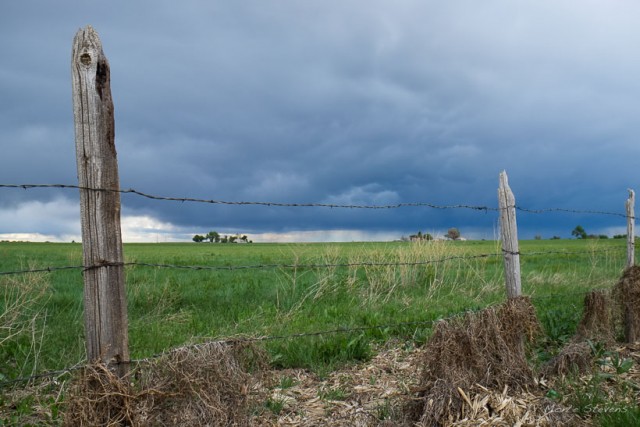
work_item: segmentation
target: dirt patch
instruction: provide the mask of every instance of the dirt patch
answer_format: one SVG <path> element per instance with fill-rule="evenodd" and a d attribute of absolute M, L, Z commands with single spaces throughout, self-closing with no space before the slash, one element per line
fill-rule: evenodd
<path fill-rule="evenodd" d="M 273 374 L 279 377 L 273 382 L 279 386 L 267 390 L 267 405 L 251 419 L 251 426 L 396 426 L 411 425 L 404 417 L 403 407 L 412 394 L 412 390 L 418 383 L 416 372 L 417 360 L 420 356 L 420 351 L 403 343 L 389 343 L 368 363 L 350 366 L 342 370 L 330 374 L 327 378 L 321 379 L 314 374 L 304 370 L 286 370 Z"/>

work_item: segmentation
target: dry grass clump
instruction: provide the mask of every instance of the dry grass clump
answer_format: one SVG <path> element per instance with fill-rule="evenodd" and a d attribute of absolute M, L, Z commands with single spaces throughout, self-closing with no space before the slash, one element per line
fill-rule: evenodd
<path fill-rule="evenodd" d="M 464 399 L 459 390 L 468 390 L 476 384 L 486 387 L 502 389 L 505 385 L 520 391 L 533 382 L 533 373 L 526 360 L 525 340 L 532 341 L 540 330 L 540 325 L 535 314 L 535 310 L 528 298 L 522 297 L 507 302 L 500 306 L 465 315 L 464 318 L 438 323 L 431 338 L 425 347 L 422 363 L 423 371 L 420 390 L 421 404 L 416 417 L 424 425 L 439 425 L 453 422 L 460 417 Z"/>
<path fill-rule="evenodd" d="M 617 306 L 616 315 L 616 323 L 623 325 L 625 340 L 630 343 L 640 340 L 640 265 L 627 268 L 613 290 L 613 296 Z"/>
<path fill-rule="evenodd" d="M 577 328 L 575 336 L 569 342 L 543 369 L 544 375 L 565 375 L 571 373 L 585 373 L 593 368 L 593 352 L 589 342 L 601 343 L 608 347 L 614 344 L 617 330 L 623 330 L 627 341 L 632 342 L 640 339 L 640 267 L 634 266 L 627 269 L 612 290 L 614 304 L 611 303 L 611 299 L 605 291 L 594 291 L 587 294 L 584 301 L 583 316 Z"/>
<path fill-rule="evenodd" d="M 542 371 L 545 376 L 566 375 L 572 373 L 584 373 L 592 369 L 593 357 L 591 347 L 587 341 L 574 341 L 565 345 L 558 354 L 543 367 Z"/>
<path fill-rule="evenodd" d="M 640 267 L 632 266 L 626 270 L 612 290 L 614 305 L 605 291 L 594 291 L 585 295 L 583 316 L 577 328 L 575 336 L 571 340 L 543 369 L 545 375 L 565 375 L 569 373 L 584 373 L 592 369 L 594 357 L 590 342 L 601 343 L 608 347 L 614 344 L 617 330 L 624 330 L 625 339 L 630 343 L 640 339 Z"/>
<path fill-rule="evenodd" d="M 123 379 L 119 378 L 103 364 L 92 364 L 71 385 L 64 417 L 64 424 L 70 426 L 93 426 L 98 425 L 113 426 L 134 425 L 138 426 L 165 425 L 200 426 L 231 426 L 248 424 L 250 393 L 252 378 L 248 371 L 265 365 L 264 354 L 251 344 L 241 342 L 229 344 L 215 342 L 196 346 L 180 348 L 140 366 Z"/>
<path fill-rule="evenodd" d="M 64 417 L 64 426 L 88 426 L 97 425 L 112 426 L 137 425 L 137 414 L 135 410 L 136 403 L 140 396 L 131 386 L 128 378 L 120 379 L 104 364 L 96 363 L 85 368 L 80 375 L 73 383 L 69 391 L 69 396 Z"/>
<path fill-rule="evenodd" d="M 543 367 L 542 371 L 545 376 L 562 375 L 573 373 L 585 373 L 592 369 L 593 365 L 592 343 L 601 343 L 608 347 L 614 343 L 614 326 L 612 321 L 610 300 L 606 292 L 600 291 L 593 291 L 585 295 L 583 314 L 582 318 L 576 329 L 576 333 L 570 341 L 562 348 L 560 352 Z"/>
<path fill-rule="evenodd" d="M 614 338 L 610 301 L 608 295 L 602 291 L 593 291 L 586 294 L 584 301 L 583 317 L 577 327 L 576 335 L 572 341 L 588 340 L 611 344 L 615 341 Z"/>

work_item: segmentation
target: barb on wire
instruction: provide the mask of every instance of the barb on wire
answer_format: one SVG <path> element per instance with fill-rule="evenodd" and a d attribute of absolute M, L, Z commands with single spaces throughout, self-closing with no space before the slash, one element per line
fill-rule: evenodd
<path fill-rule="evenodd" d="M 510 251 L 503 248 L 501 250 L 503 254 L 509 254 L 507 255 L 518 256 L 522 254 L 518 251 Z"/>

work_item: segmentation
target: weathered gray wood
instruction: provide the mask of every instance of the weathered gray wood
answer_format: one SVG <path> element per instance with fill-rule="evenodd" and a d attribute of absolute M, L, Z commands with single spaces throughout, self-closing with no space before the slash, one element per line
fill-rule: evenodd
<path fill-rule="evenodd" d="M 629 197 L 626 203 L 627 227 L 627 268 L 633 267 L 635 264 L 635 215 L 634 211 L 635 205 L 635 191 L 629 188 Z M 625 305 L 624 314 L 624 331 L 626 342 L 633 343 L 637 341 L 639 332 L 637 329 L 637 323 L 638 325 L 636 308 L 633 304 Z"/>
<path fill-rule="evenodd" d="M 114 113 L 110 85 L 110 68 L 97 33 L 90 25 L 77 32 L 73 41 L 72 60 L 72 84 L 77 166 L 80 191 L 81 217 L 84 264 L 84 313 L 87 357 L 90 362 L 100 360 L 107 363 L 129 361 L 127 308 L 126 302 L 120 220 L 120 194 L 116 191 L 98 191 L 90 189 L 119 190 L 118 166 L 114 138 Z M 126 364 L 118 364 L 118 370 L 122 376 L 126 371 Z"/>
<path fill-rule="evenodd" d="M 510 299 L 521 295 L 521 279 L 518 241 L 515 204 L 515 198 L 509 186 L 506 171 L 500 173 L 499 182 L 498 196 L 500 212 L 500 232 L 504 259 L 506 286 L 507 297 Z"/>
<path fill-rule="evenodd" d="M 629 197 L 626 203 L 627 227 L 627 267 L 635 266 L 635 216 L 634 212 L 635 202 L 635 193 L 633 189 L 629 189 Z"/>

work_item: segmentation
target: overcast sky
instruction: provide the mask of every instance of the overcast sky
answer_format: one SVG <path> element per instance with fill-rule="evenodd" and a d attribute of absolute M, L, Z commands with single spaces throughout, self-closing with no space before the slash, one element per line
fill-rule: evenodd
<path fill-rule="evenodd" d="M 46 1 L 3 1 L 0 6 L 0 184 L 50 183 L 77 184 L 71 93 L 70 59 L 73 36 L 88 23 L 99 33 L 111 70 L 121 187 L 161 196 L 241 201 L 383 205 L 418 202 L 435 204 L 497 206 L 498 173 L 506 169 L 518 205 L 529 208 L 559 208 L 623 212 L 628 188 L 639 188 L 640 68 L 640 2 L 628 0 L 435 1 L 427 0 L 370 0 Z M 181 241 L 209 231 L 247 234 L 255 241 L 391 240 L 419 231 L 441 234 L 453 226 L 470 238 L 494 238 L 498 214 L 465 209 L 441 210 L 422 207 L 376 210 L 228 206 L 158 201 L 123 194 L 123 237 L 125 241 Z M 23 190 L 0 188 L 0 239 L 80 240 L 78 190 Z M 530 214 L 519 212 L 520 238 L 568 236 L 578 223 L 592 233 L 625 233 L 624 217 L 562 213 Z"/>

